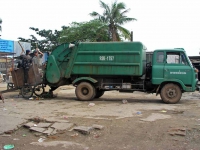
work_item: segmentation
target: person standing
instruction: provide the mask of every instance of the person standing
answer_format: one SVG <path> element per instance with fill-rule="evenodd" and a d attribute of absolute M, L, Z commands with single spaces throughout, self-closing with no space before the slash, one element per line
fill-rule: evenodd
<path fill-rule="evenodd" d="M 24 56 L 21 52 L 22 66 L 22 67 L 24 71 L 24 85 L 28 85 L 28 73 L 29 69 L 32 64 L 32 59 L 30 55 L 30 50 L 26 50 L 26 54 Z"/>
<path fill-rule="evenodd" d="M 33 53 L 34 53 L 33 62 L 34 65 L 35 63 L 38 67 L 39 68 L 43 67 L 42 66 L 41 59 L 43 57 L 43 53 L 37 48 L 36 49 Z"/>

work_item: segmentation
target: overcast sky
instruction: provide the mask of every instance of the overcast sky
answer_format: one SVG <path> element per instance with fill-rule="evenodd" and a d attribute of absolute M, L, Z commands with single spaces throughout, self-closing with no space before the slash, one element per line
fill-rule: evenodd
<path fill-rule="evenodd" d="M 199 55 L 200 49 L 200 0 L 122 0 L 118 0 L 118 2 L 124 2 L 127 8 L 131 9 L 127 16 L 138 20 L 124 25 L 128 29 L 133 32 L 133 41 L 141 41 L 146 46 L 148 50 L 152 50 L 164 48 L 184 48 L 189 56 L 195 55 Z M 2 39 L 18 41 L 17 37 L 30 38 L 30 35 L 35 33 L 28 27 L 36 27 L 42 30 L 42 29 L 61 30 L 61 26 L 65 25 L 66 26 L 74 21 L 79 22 L 88 21 L 94 19 L 88 15 L 93 11 L 96 11 L 102 14 L 102 10 L 99 4 L 99 0 L 0 0 L 0 18 L 3 19 L 1 37 Z M 107 4 L 111 4 L 114 0 L 102 0 Z"/>

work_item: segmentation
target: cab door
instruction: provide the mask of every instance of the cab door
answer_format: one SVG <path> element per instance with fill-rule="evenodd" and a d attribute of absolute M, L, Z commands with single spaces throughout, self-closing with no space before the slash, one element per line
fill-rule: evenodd
<path fill-rule="evenodd" d="M 170 81 L 176 80 L 180 80 L 186 85 L 191 85 L 192 83 L 192 78 L 190 78 L 192 75 L 192 71 L 193 71 L 186 58 L 185 54 L 182 52 L 168 52 L 167 50 L 166 55 L 166 62 L 164 68 L 164 76 L 165 80 L 172 80 Z"/>
<path fill-rule="evenodd" d="M 164 78 L 164 70 L 165 60 L 164 62 L 165 55 L 164 51 L 160 50 L 156 50 L 155 52 L 154 50 L 153 56 L 152 63 L 153 61 L 152 68 L 152 83 L 154 84 L 158 84 L 158 85 L 163 82 Z"/>

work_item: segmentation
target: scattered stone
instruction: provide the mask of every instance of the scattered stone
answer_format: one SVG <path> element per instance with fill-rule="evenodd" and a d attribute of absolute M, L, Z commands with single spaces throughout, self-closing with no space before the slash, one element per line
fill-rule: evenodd
<path fill-rule="evenodd" d="M 91 126 L 95 129 L 96 129 L 100 130 L 104 128 L 104 126 L 95 124 L 94 124 Z"/>
<path fill-rule="evenodd" d="M 77 131 L 85 135 L 91 134 L 90 133 L 90 132 L 92 129 L 92 127 L 78 126 L 76 127 L 74 127 L 73 130 Z"/>
<path fill-rule="evenodd" d="M 173 136 L 176 135 L 182 136 L 186 136 L 186 128 L 173 128 L 169 130 L 168 129 L 169 134 Z"/>
<path fill-rule="evenodd" d="M 46 139 L 43 138 L 41 138 L 37 141 L 41 143 L 42 142 Z"/>
<path fill-rule="evenodd" d="M 99 138 L 101 136 L 97 134 L 94 134 L 93 137 L 95 138 Z"/>
<path fill-rule="evenodd" d="M 47 128 L 52 124 L 50 123 L 40 123 L 36 125 L 38 126 L 36 127 Z"/>
<path fill-rule="evenodd" d="M 129 102 L 125 99 L 123 100 L 122 101 L 123 104 L 127 104 Z"/>
<path fill-rule="evenodd" d="M 186 133 L 184 132 L 175 132 L 175 135 L 184 136 L 186 136 Z"/>
<path fill-rule="evenodd" d="M 8 130 L 10 131 L 6 131 L 3 133 L 7 134 L 11 134 L 15 131 L 13 130 Z"/>
<path fill-rule="evenodd" d="M 69 136 L 73 137 L 77 137 L 78 135 L 78 133 L 76 133 L 72 135 Z"/>
<path fill-rule="evenodd" d="M 61 123 L 55 122 L 57 123 L 54 123 L 51 127 L 57 130 L 66 130 L 70 129 L 73 125 L 73 123 Z"/>
<path fill-rule="evenodd" d="M 168 132 L 175 131 L 186 131 L 186 128 L 173 128 L 169 130 L 168 131 Z"/>
<path fill-rule="evenodd" d="M 95 103 L 89 103 L 88 107 L 89 106 L 90 107 L 95 106 Z"/>
<path fill-rule="evenodd" d="M 186 132 L 182 132 L 178 131 L 180 132 L 170 132 L 169 134 L 172 136 L 177 135 L 182 136 L 186 136 Z"/>
<path fill-rule="evenodd" d="M 17 140 L 21 140 L 17 138 L 12 139 L 15 141 Z"/>
<path fill-rule="evenodd" d="M 40 123 L 38 122 L 46 122 L 46 119 L 38 117 L 36 117 L 31 119 L 29 120 L 31 121 Z"/>
<path fill-rule="evenodd" d="M 35 127 L 31 127 L 30 130 L 31 130 L 42 133 L 45 131 L 45 128 Z"/>

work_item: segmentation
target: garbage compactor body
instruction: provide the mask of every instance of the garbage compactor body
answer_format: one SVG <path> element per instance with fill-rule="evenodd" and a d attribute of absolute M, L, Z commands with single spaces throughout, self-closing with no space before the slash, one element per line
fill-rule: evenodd
<path fill-rule="evenodd" d="M 137 77 L 141 76 L 145 73 L 146 59 L 145 46 L 140 42 L 95 42 L 89 43 L 80 43 L 73 47 L 69 48 L 70 44 L 66 43 L 59 46 L 52 52 L 48 59 L 47 67 L 46 72 L 46 79 L 48 83 L 54 85 L 58 86 L 64 84 L 71 84 L 76 78 L 81 77 L 92 77 L 97 78 L 102 77 L 113 78 L 123 76 L 123 77 L 128 76 L 132 77 L 137 76 Z"/>

